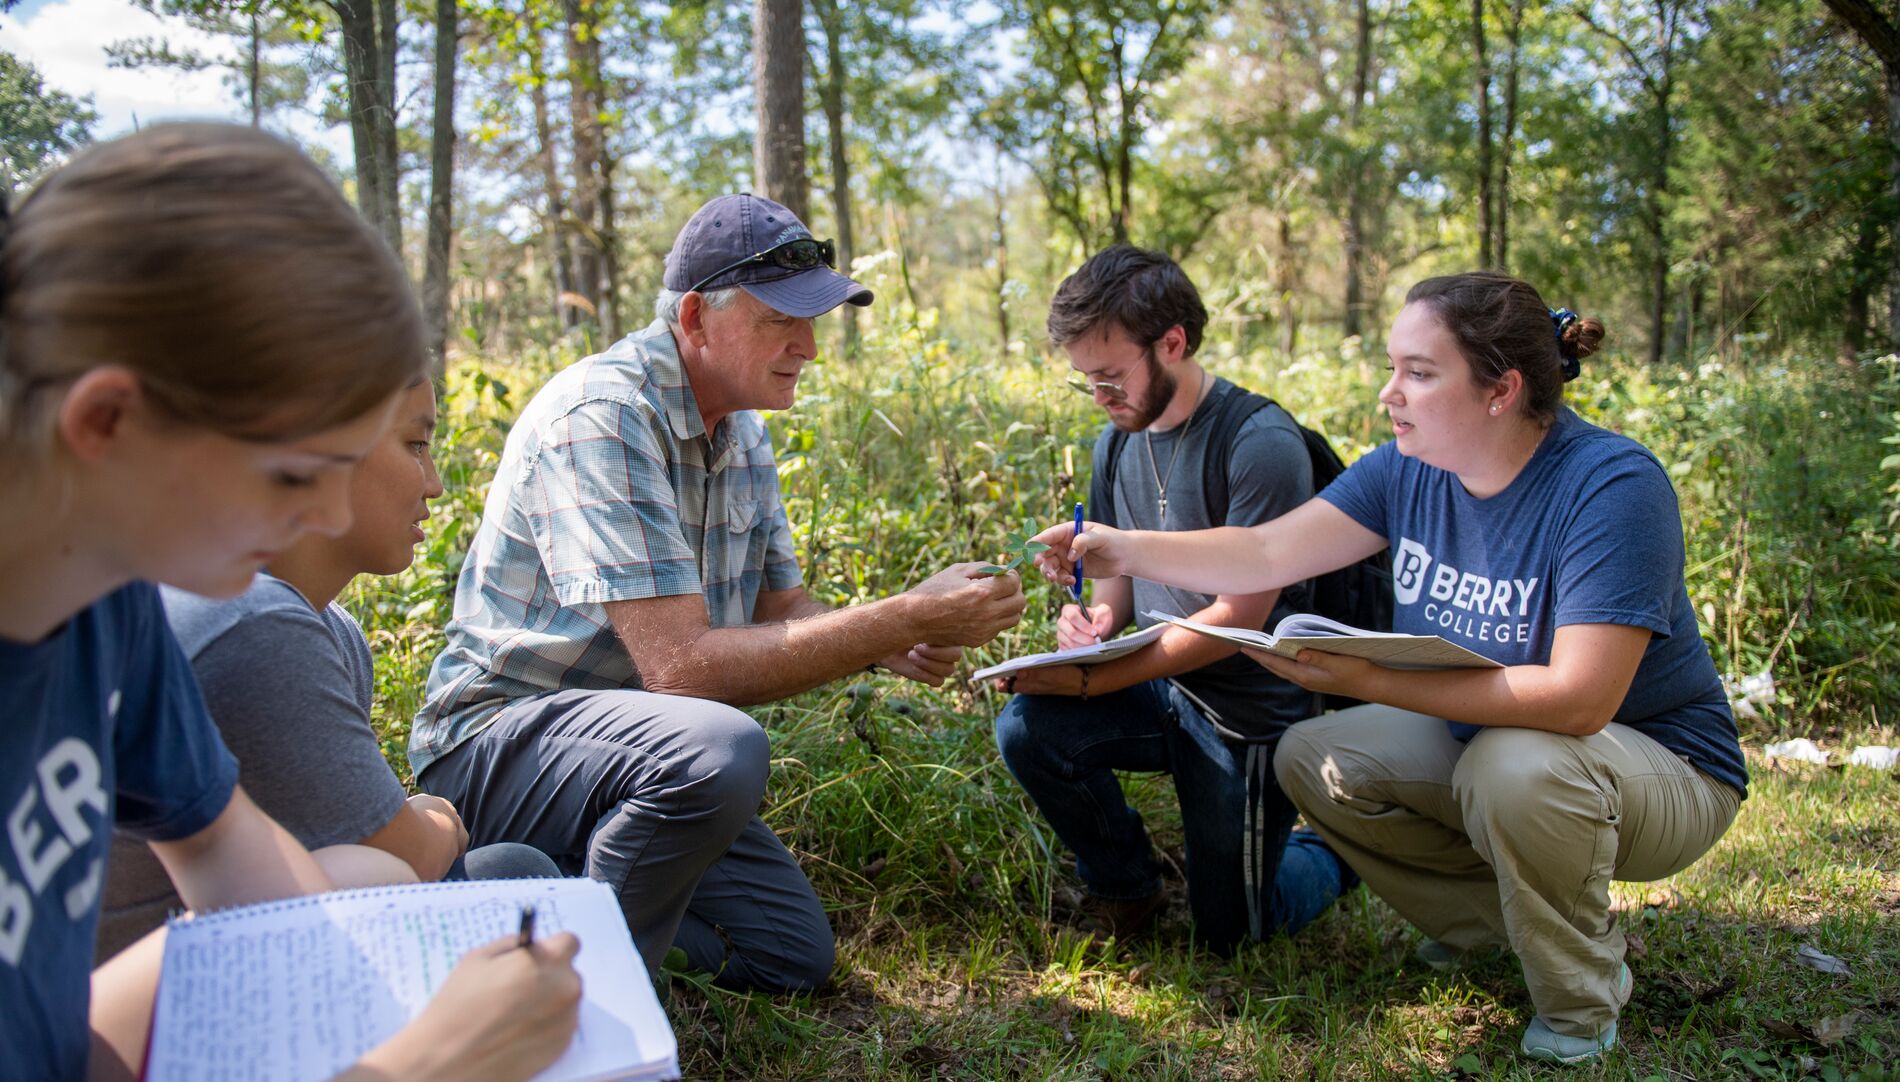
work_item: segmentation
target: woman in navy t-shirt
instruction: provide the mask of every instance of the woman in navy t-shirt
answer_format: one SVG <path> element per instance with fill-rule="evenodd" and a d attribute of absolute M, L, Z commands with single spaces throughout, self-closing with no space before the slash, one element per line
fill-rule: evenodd
<path fill-rule="evenodd" d="M 283 141 L 245 127 L 167 124 L 88 149 L 37 187 L 9 220 L 0 205 L 0 515 L 0 802 L 8 811 L 0 862 L 0 1074 L 38 1080 L 136 1074 L 152 1005 L 150 972 L 114 963 L 89 976 L 107 846 L 115 826 L 149 841 L 186 904 L 204 909 L 308 893 L 331 885 L 322 866 L 246 797 L 147 579 L 218 597 L 239 594 L 265 562 L 307 530 L 339 533 L 349 525 L 349 473 L 387 427 L 398 390 L 422 375 L 425 352 L 418 310 L 399 262 L 312 163 Z M 573 936 L 561 934 L 515 950 L 511 936 L 470 953 L 420 1016 L 350 1071 L 365 1077 L 524 1078 L 559 1056 L 574 1028 L 579 989 Z"/>
<path fill-rule="evenodd" d="M 1746 793 L 1746 772 L 1732 718 L 1686 592 L 1680 510 L 1664 467 L 1640 444 L 1585 422 L 1561 404 L 1561 387 L 1602 338 L 1602 324 L 1548 308 L 1532 286 L 1499 273 L 1472 273 L 1424 280 L 1412 289 L 1387 342 L 1392 375 L 1379 394 L 1395 434 L 1303 507 L 1263 526 L 1184 533 L 1123 532 L 1089 524 L 1078 539 L 1067 525 L 1045 531 L 1044 573 L 1066 582 L 1065 559 L 1083 556 L 1090 576 L 1133 574 L 1193 590 L 1260 591 L 1303 580 L 1390 548 L 1394 569 L 1395 631 L 1439 635 L 1501 663 L 1501 668 L 1411 673 L 1311 650 L 1292 660 L 1250 651 L 1267 668 L 1306 687 L 1371 703 L 1306 721 L 1291 729 L 1276 752 L 1275 773 L 1311 824 L 1381 897 L 1430 936 L 1419 957 L 1443 969 L 1474 948 L 1508 947 L 1519 957 L 1537 1014 L 1521 1040 L 1526 1055 L 1568 1063 L 1608 1050 L 1632 984 L 1607 893 L 1610 881 L 1660 879 L 1691 864 L 1725 833 Z"/>

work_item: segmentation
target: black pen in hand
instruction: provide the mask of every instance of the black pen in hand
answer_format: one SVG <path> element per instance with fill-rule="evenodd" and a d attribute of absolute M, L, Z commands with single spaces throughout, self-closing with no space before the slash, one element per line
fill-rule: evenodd
<path fill-rule="evenodd" d="M 536 908 L 531 905 L 523 905 L 520 911 L 520 919 L 517 946 L 524 949 L 530 947 L 533 941 Z"/>

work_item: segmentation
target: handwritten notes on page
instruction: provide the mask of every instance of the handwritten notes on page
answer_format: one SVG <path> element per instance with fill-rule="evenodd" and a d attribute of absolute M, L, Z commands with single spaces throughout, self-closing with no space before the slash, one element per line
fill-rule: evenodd
<path fill-rule="evenodd" d="M 676 1042 L 627 930 L 617 898 L 607 885 L 583 878 L 435 883 L 335 892 L 175 920 L 169 926 L 146 1076 L 152 1082 L 299 1082 L 331 1078 L 420 1013 L 464 952 L 518 930 L 522 906 L 534 906 L 537 937 L 571 930 L 583 945 L 575 963 L 585 986 L 579 1030 L 565 1055 L 539 1077 L 550 1082 L 678 1078 Z"/>

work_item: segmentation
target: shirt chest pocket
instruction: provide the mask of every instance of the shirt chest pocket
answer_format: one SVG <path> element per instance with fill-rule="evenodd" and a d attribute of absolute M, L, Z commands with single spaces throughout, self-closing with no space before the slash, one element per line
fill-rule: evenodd
<path fill-rule="evenodd" d="M 706 569 L 720 580 L 707 582 L 709 604 L 716 599 L 719 612 L 710 612 L 716 627 L 749 622 L 747 598 L 754 593 L 763 568 L 767 537 L 764 520 L 768 508 L 762 500 L 738 498 L 727 503 L 724 527 L 707 530 L 708 549 L 716 546 L 720 551 L 707 553 Z M 748 575 L 754 583 L 752 590 L 747 588 Z"/>

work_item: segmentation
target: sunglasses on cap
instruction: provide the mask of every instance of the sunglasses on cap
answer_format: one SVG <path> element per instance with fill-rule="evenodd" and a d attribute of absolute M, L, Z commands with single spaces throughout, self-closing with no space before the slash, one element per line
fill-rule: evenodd
<path fill-rule="evenodd" d="M 785 269 L 790 273 L 774 277 L 781 278 L 822 266 L 836 269 L 836 249 L 833 241 L 828 239 L 821 241 L 806 237 L 791 240 L 734 262 L 704 277 L 686 292 L 701 292 L 712 281 L 736 269 L 754 264 L 765 264 Z"/>

